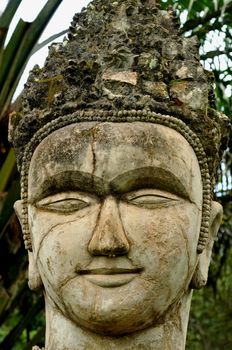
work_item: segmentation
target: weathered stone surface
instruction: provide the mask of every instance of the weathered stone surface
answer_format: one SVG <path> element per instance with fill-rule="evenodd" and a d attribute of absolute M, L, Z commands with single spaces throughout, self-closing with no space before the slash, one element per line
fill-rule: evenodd
<path fill-rule="evenodd" d="M 57 130 L 43 140 L 36 149 L 31 161 L 28 180 L 29 222 L 33 250 L 29 255 L 29 285 L 33 289 L 40 287 L 42 282 L 45 292 L 47 326 L 46 337 L 46 350 L 117 349 L 150 349 L 175 350 L 184 349 L 191 294 L 190 283 L 206 283 L 213 238 L 220 220 L 220 209 L 214 204 L 215 209 L 208 246 L 199 257 L 197 249 L 202 212 L 202 190 L 201 173 L 195 153 L 184 137 L 173 130 L 164 126 L 141 122 L 131 123 L 105 123 L 88 122 L 73 124 Z"/>
<path fill-rule="evenodd" d="M 102 76 L 103 80 L 109 80 L 123 82 L 134 85 L 138 84 L 137 83 L 137 73 L 135 72 L 126 71 L 118 72 L 105 71 Z"/>
<path fill-rule="evenodd" d="M 144 91 L 149 94 L 153 96 L 159 101 L 167 101 L 170 99 L 169 96 L 168 89 L 166 84 L 162 82 L 158 82 L 144 81 Z"/>
<path fill-rule="evenodd" d="M 219 158 L 214 155 L 227 146 L 223 139 L 221 146 L 217 143 L 227 135 L 225 118 L 214 111 L 213 87 L 212 76 L 202 69 L 199 59 L 199 45 L 196 38 L 180 38 L 178 18 L 173 10 L 161 11 L 157 3 L 146 0 L 127 1 L 95 0 L 79 14 L 75 15 L 66 41 L 62 44 L 56 44 L 52 45 L 44 68 L 35 67 L 31 74 L 26 86 L 24 94 L 24 105 L 22 113 L 12 118 L 13 126 L 11 130 L 19 167 L 22 159 L 22 154 L 26 144 L 37 130 L 47 122 L 66 114 L 70 114 L 83 109 L 119 110 L 146 109 L 168 115 L 172 115 L 184 121 L 199 136 L 209 159 L 210 172 L 213 177 Z M 187 92 L 188 98 L 184 98 L 182 93 L 173 92 L 173 84 L 175 80 L 192 81 L 194 88 L 194 93 Z M 196 96 L 201 89 L 203 83 L 203 91 L 198 102 Z M 164 83 L 168 86 L 168 90 L 159 87 Z M 148 82 L 154 82 L 154 88 L 150 87 Z M 215 129 L 214 136 L 207 131 Z M 111 80 L 106 72 L 111 72 Z"/>
<path fill-rule="evenodd" d="M 83 13 L 75 15 L 66 42 L 52 46 L 44 68 L 35 67 L 28 80 L 24 93 L 22 112 L 12 115 L 9 131 L 15 147 L 18 165 L 21 172 L 22 200 L 16 203 L 15 208 L 24 231 L 24 240 L 29 253 L 29 285 L 32 290 L 43 288 L 46 302 L 46 350 L 140 350 L 184 350 L 192 290 L 203 287 L 206 282 L 213 243 L 221 218 L 221 207 L 211 199 L 216 169 L 221 151 L 226 147 L 227 118 L 215 111 L 212 96 L 212 76 L 200 66 L 198 54 L 198 44 L 194 38 L 186 39 L 179 36 L 178 21 L 173 10 L 161 11 L 155 0 L 94 0 Z"/>
<path fill-rule="evenodd" d="M 182 104 L 188 105 L 191 109 L 198 111 L 203 109 L 208 99 L 208 88 L 207 84 L 202 84 L 201 87 L 192 82 L 188 81 L 174 81 L 170 86 L 170 94 L 172 98 L 176 99 Z"/>

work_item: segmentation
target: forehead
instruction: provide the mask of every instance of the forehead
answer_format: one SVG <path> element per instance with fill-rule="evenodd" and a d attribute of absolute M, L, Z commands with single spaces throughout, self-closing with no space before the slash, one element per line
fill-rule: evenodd
<path fill-rule="evenodd" d="M 53 179 L 61 174 L 64 182 L 66 174 L 79 174 L 87 179 L 93 175 L 105 183 L 110 182 L 126 173 L 128 183 L 128 177 L 133 177 L 135 172 L 137 177 L 148 175 L 151 171 L 158 181 L 160 177 L 164 177 L 167 182 L 172 181 L 168 174 L 172 175 L 172 179 L 176 179 L 188 191 L 194 192 L 194 188 L 201 188 L 201 174 L 196 156 L 192 148 L 184 138 L 184 137 L 174 130 L 164 126 L 155 124 L 142 122 L 124 123 L 108 123 L 84 122 L 70 125 L 60 129 L 54 132 L 44 139 L 35 151 L 31 161 L 29 175 L 29 193 L 33 192 L 49 179 Z"/>

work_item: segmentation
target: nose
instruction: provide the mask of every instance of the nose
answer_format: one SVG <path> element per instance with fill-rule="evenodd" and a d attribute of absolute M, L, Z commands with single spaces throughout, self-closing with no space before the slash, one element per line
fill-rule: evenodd
<path fill-rule="evenodd" d="M 112 196 L 108 196 L 105 200 L 101 208 L 97 224 L 94 231 L 91 239 L 88 246 L 88 250 L 91 255 L 102 255 L 112 257 L 118 255 L 123 255 L 128 253 L 130 246 L 127 238 L 124 231 L 123 225 L 121 221 L 118 206 L 116 200 Z"/>

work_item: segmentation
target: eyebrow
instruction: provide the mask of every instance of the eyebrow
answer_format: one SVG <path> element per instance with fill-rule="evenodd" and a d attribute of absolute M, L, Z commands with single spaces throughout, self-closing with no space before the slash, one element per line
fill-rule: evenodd
<path fill-rule="evenodd" d="M 190 194 L 189 192 L 177 176 L 172 172 L 162 168 L 158 167 L 150 166 L 152 167 L 144 167 L 131 170 L 125 173 L 119 175 L 111 181 L 110 185 L 112 192 L 122 194 L 143 188 L 150 188 L 157 189 L 165 191 L 170 192 L 185 199 L 190 199 Z"/>
<path fill-rule="evenodd" d="M 106 196 L 108 194 L 113 194 L 119 196 L 129 192 L 144 188 L 150 188 L 162 190 L 172 193 L 185 199 L 190 199 L 190 194 L 184 185 L 176 175 L 170 171 L 159 167 L 147 167 L 137 168 L 121 174 L 109 181 L 104 180 L 104 179 L 92 174 L 80 171 L 63 171 L 55 174 L 45 179 L 33 193 L 29 199 L 29 203 L 32 203 L 50 195 L 62 192 L 75 190 L 90 193 L 102 197 Z"/>
<path fill-rule="evenodd" d="M 39 185 L 34 192 L 30 195 L 29 199 L 29 203 L 33 204 L 34 202 L 39 200 L 50 195 L 59 193 L 60 192 L 71 191 L 75 191 L 73 190 L 91 193 L 95 194 L 101 197 L 105 195 L 106 189 L 104 183 L 102 179 L 92 174 L 75 170 L 69 170 L 67 171 L 62 171 L 48 177 L 43 181 Z"/>

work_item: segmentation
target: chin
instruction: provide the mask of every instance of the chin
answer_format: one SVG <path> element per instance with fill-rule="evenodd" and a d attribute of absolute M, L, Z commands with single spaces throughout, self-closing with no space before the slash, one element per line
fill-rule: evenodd
<path fill-rule="evenodd" d="M 85 328 L 95 333 L 110 336 L 121 336 L 142 330 L 156 324 L 160 318 L 160 314 L 155 312 L 154 311 L 154 306 L 150 301 L 133 299 L 133 302 L 120 303 L 113 298 L 96 300 L 88 298 L 88 294 L 86 294 L 86 299 L 80 304 L 80 299 L 72 301 L 69 305 L 65 305 L 65 316 L 78 326 Z"/>
<path fill-rule="evenodd" d="M 168 291 L 160 294 L 159 290 L 153 290 L 154 286 L 149 282 L 145 283 L 144 279 L 137 279 L 121 287 L 115 288 L 103 288 L 95 286 L 91 283 L 81 280 L 74 280 L 62 287 L 61 300 L 60 301 L 63 306 L 64 315 L 74 323 L 91 331 L 99 334 L 111 336 L 118 336 L 139 331 L 161 322 L 162 316 L 175 298 L 170 298 Z"/>
<path fill-rule="evenodd" d="M 108 314 L 104 313 L 96 313 L 94 319 L 91 313 L 86 312 L 85 319 L 81 319 L 77 317 L 72 321 L 79 326 L 87 329 L 92 332 L 103 335 L 112 336 L 122 336 L 131 333 L 143 330 L 155 323 L 155 320 L 146 316 L 142 319 L 139 312 L 135 317 L 134 312 L 131 316 L 130 310 L 122 312 L 122 310 L 118 309 L 117 314 L 109 313 Z"/>

